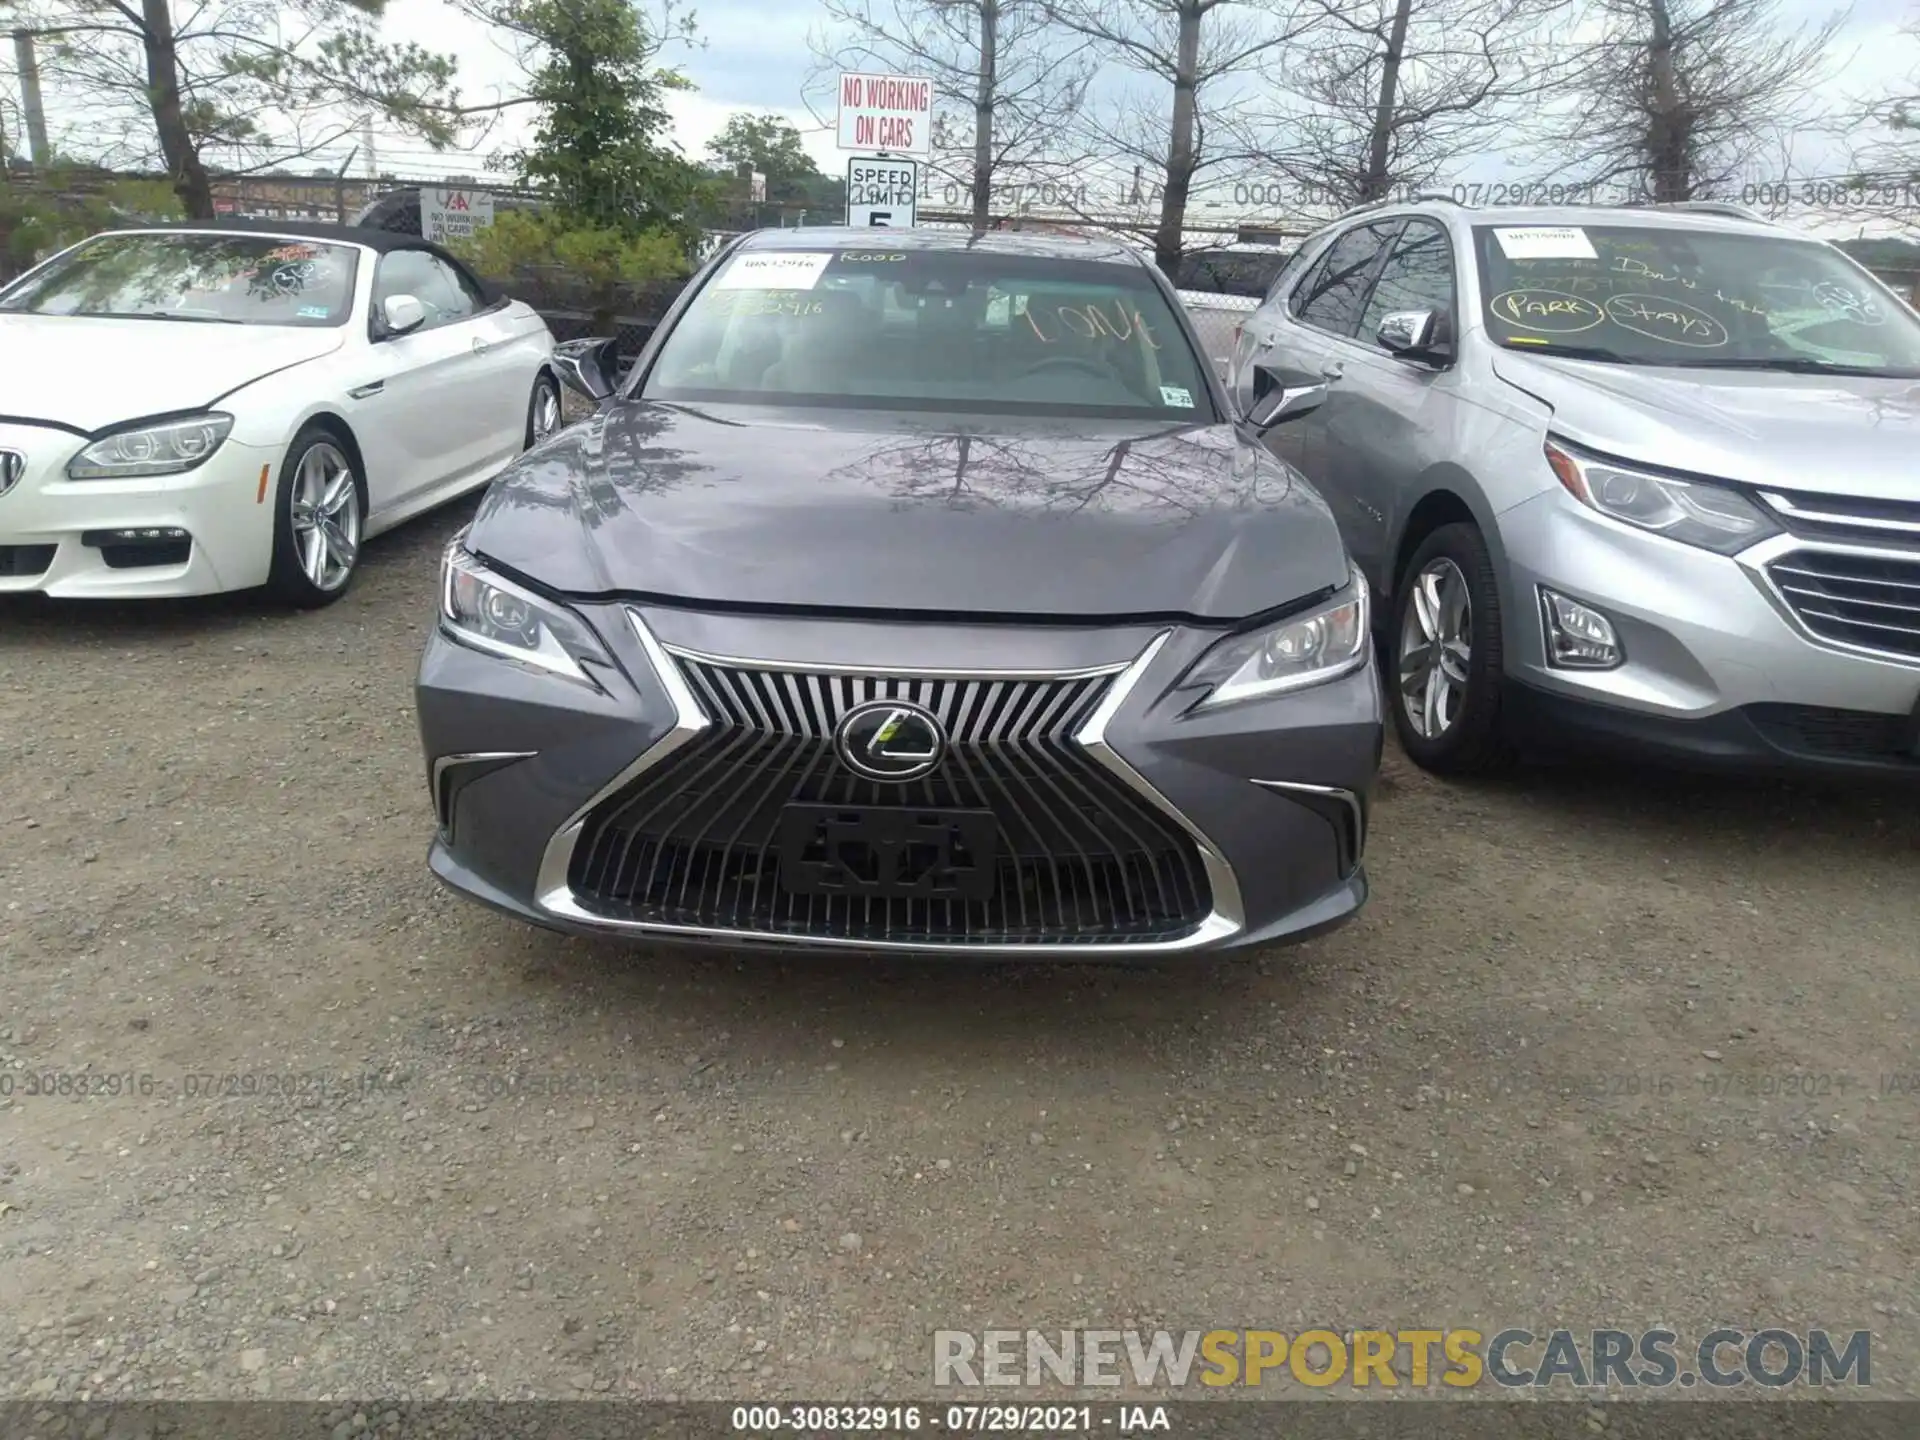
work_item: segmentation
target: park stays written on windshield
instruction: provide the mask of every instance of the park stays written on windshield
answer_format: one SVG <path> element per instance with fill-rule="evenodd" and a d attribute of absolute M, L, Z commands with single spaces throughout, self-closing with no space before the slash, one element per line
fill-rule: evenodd
<path fill-rule="evenodd" d="M 1920 323 L 1838 254 L 1814 242 L 1743 234 L 1633 226 L 1476 226 L 1477 253 L 1486 321 L 1495 341 L 1508 348 L 1632 365 L 1853 373 L 1920 378 Z"/>

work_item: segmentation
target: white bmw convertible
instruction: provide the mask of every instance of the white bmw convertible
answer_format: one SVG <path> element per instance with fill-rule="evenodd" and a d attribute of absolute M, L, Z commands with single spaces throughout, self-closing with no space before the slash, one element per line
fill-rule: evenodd
<path fill-rule="evenodd" d="M 453 257 L 417 237 L 299 223 L 206 222 L 101 233 L 49 259 L 0 292 L 0 591 L 35 591 L 58 597 L 178 597 L 266 586 L 291 605 L 318 606 L 339 598 L 351 582 L 365 538 L 485 483 L 516 455 L 557 428 L 561 411 L 551 332 L 528 305 L 495 296 Z"/>

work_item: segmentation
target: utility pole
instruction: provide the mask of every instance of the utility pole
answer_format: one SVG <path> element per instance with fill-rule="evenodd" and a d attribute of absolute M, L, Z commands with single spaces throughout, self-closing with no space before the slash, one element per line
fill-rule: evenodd
<path fill-rule="evenodd" d="M 21 104 L 23 108 L 31 158 L 36 168 L 48 166 L 51 158 L 44 113 L 33 31 L 21 29 L 12 32 L 21 91 Z"/>
<path fill-rule="evenodd" d="M 348 223 L 346 213 L 344 176 L 359 152 L 359 146 L 355 146 L 348 154 L 336 174 L 334 183 L 337 223 L 344 226 Z"/>
<path fill-rule="evenodd" d="M 370 180 L 378 180 L 378 171 L 373 122 L 370 114 L 362 119 L 362 146 L 368 158 L 366 172 Z"/>

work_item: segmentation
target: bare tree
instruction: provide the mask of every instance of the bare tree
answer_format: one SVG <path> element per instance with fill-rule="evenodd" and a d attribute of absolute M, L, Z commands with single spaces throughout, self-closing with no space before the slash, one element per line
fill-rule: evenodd
<path fill-rule="evenodd" d="M 1295 7 L 1290 0 L 1047 0 L 1057 23 L 1093 42 L 1100 54 L 1125 70 L 1158 82 L 1160 95 L 1123 94 L 1105 107 L 1084 107 L 1080 127 L 1083 143 L 1111 161 L 1131 163 L 1158 176 L 1159 213 L 1152 237 L 1157 264 L 1170 274 L 1183 250 L 1186 211 L 1197 182 L 1207 171 L 1248 161 L 1250 153 L 1239 138 L 1253 129 L 1256 100 L 1248 83 L 1251 71 L 1265 58 L 1305 33 L 1320 18 L 1317 6 Z"/>
<path fill-rule="evenodd" d="M 1876 221 L 1907 232 L 1920 230 L 1920 20 L 1904 29 L 1914 61 L 1908 74 L 1891 92 L 1858 99 L 1845 116 L 1847 163 L 1843 177 L 1802 183 L 1800 190 L 1816 199 L 1830 198 L 1851 218 Z"/>
<path fill-rule="evenodd" d="M 1550 28 L 1569 0 L 1313 0 L 1325 17 L 1309 49 L 1287 53 L 1269 76 L 1283 100 L 1266 160 L 1316 200 L 1339 208 L 1382 198 L 1394 189 L 1432 183 L 1451 161 L 1486 148 L 1501 131 L 1521 120 L 1521 106 L 1559 83 L 1565 68 Z"/>
<path fill-rule="evenodd" d="M 1818 122 L 1815 98 L 1829 68 L 1829 49 L 1842 17 L 1809 28 L 1784 25 L 1777 0 L 1599 0 L 1597 37 L 1577 49 L 1571 81 L 1576 101 L 1543 127 L 1559 168 L 1590 183 L 1623 185 L 1660 203 L 1723 195 L 1738 176 L 1752 173 L 1764 156 L 1783 154 L 1794 130 Z"/>
<path fill-rule="evenodd" d="M 228 173 L 249 173 L 283 165 L 350 136 L 362 117 L 375 112 L 440 146 L 452 139 L 454 59 L 411 44 L 383 45 L 376 31 L 385 0 L 39 0 L 21 7 L 29 26 L 47 41 L 42 72 L 69 97 L 85 104 L 95 128 L 117 126 L 127 138 L 122 154 L 158 155 L 189 217 L 213 215 L 208 155 L 219 157 Z"/>
<path fill-rule="evenodd" d="M 1049 173 L 1061 129 L 1080 107 L 1091 72 L 1087 45 L 1052 26 L 1043 0 L 824 0 L 830 24 L 811 42 L 821 64 L 835 72 L 876 67 L 930 78 L 935 91 L 935 160 L 930 169 L 969 194 L 972 221 L 978 229 L 989 225 L 994 194 L 1013 176 L 1028 180 Z"/>

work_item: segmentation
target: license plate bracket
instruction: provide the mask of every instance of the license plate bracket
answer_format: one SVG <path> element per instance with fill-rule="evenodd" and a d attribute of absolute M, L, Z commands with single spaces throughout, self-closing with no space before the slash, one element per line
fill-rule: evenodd
<path fill-rule="evenodd" d="M 782 808 L 777 829 L 781 888 L 792 894 L 870 899 L 983 900 L 991 897 L 995 887 L 999 828 L 991 810 L 925 810 L 906 807 L 857 807 L 794 803 Z"/>

